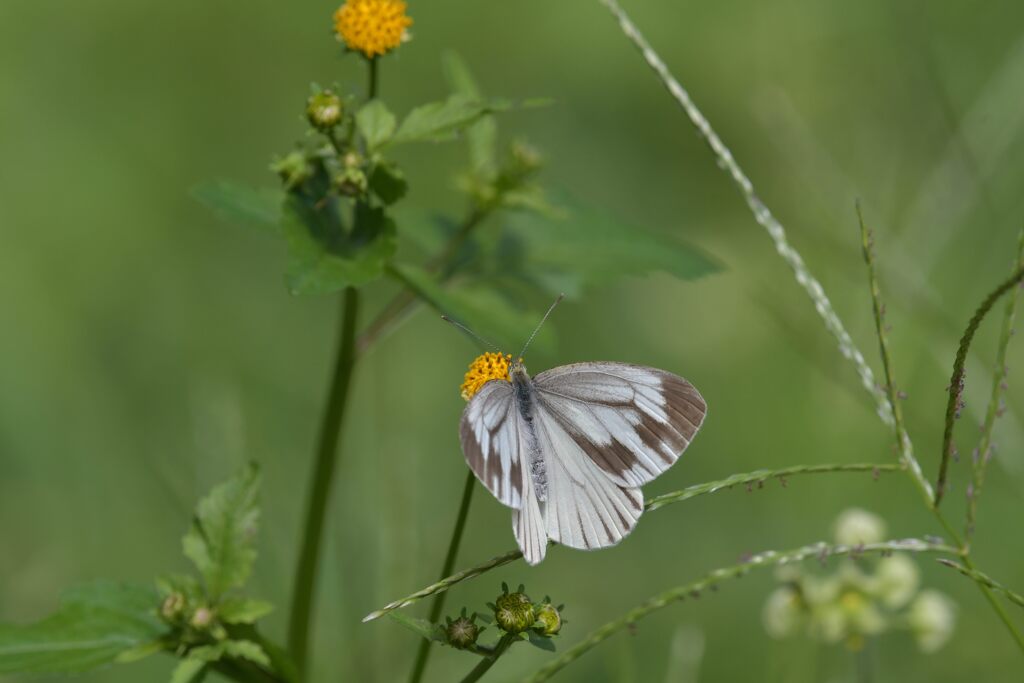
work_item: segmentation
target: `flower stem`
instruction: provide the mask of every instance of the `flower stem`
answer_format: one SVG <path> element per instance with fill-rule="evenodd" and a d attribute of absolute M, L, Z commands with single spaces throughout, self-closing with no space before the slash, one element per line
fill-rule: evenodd
<path fill-rule="evenodd" d="M 669 590 L 653 597 L 621 617 L 606 624 L 593 631 L 581 642 L 567 650 L 526 679 L 526 683 L 538 683 L 547 680 L 563 668 L 608 638 L 643 618 L 670 605 L 684 600 L 688 597 L 697 598 L 706 590 L 714 590 L 721 582 L 742 577 L 754 568 L 776 566 L 816 558 L 822 560 L 832 556 L 856 556 L 874 552 L 929 552 L 959 555 L 959 550 L 950 546 L 914 539 L 905 539 L 873 544 L 863 544 L 855 546 L 818 543 L 787 551 L 765 551 L 734 565 L 714 570 L 701 579 Z"/>
<path fill-rule="evenodd" d="M 343 293 L 341 323 L 334 372 L 321 424 L 316 461 L 311 480 L 301 550 L 295 574 L 288 632 L 289 649 L 300 675 L 304 673 L 308 656 L 310 623 L 325 519 L 337 457 L 338 444 L 355 360 L 355 335 L 359 297 L 356 288 L 348 287 Z"/>
<path fill-rule="evenodd" d="M 378 94 L 379 85 L 378 72 L 378 58 L 375 56 L 368 59 L 368 99 L 372 100 L 376 98 Z"/>
<path fill-rule="evenodd" d="M 457 554 L 461 541 L 475 485 L 475 476 L 470 469 L 467 474 L 459 509 L 446 556 L 439 579 L 444 579 L 452 572 Z M 422 679 L 431 650 L 432 641 L 421 639 L 414 666 L 410 678 L 410 683 L 418 683 Z M 428 619 L 430 623 L 435 624 L 439 622 L 446 598 L 447 592 L 435 594 L 431 607 Z"/>
<path fill-rule="evenodd" d="M 496 662 L 508 649 L 516 641 L 516 636 L 505 634 L 498 643 L 493 654 L 483 659 L 462 679 L 461 683 L 471 683 L 480 679 Z"/>

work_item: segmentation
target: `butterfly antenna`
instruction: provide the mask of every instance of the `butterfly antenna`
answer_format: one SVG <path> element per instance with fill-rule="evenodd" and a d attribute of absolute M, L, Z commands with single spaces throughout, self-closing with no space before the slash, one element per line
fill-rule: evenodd
<path fill-rule="evenodd" d="M 551 305 L 527 341 L 517 358 L 518 359 L 523 357 L 527 349 L 547 319 L 559 303 L 564 299 L 565 295 L 563 292 L 555 300 Z"/>
<path fill-rule="evenodd" d="M 469 336 L 480 343 L 484 346 L 500 353 L 500 349 L 494 344 L 481 337 L 466 326 L 452 319 L 446 315 L 442 315 L 441 318 L 445 321 L 460 329 Z"/>

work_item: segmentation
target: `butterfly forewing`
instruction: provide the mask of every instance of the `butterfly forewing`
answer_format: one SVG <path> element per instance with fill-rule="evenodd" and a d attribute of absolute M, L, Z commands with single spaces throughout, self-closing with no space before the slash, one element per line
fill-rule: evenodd
<path fill-rule="evenodd" d="M 460 424 L 460 436 L 462 448 L 467 463 L 480 481 L 500 502 L 509 507 L 518 508 L 522 505 L 522 495 L 529 482 L 524 476 L 528 470 L 523 466 L 524 454 L 520 443 L 522 436 L 519 424 L 522 418 L 516 410 L 512 385 L 505 381 L 490 381 L 484 385 L 466 406 Z"/>
<path fill-rule="evenodd" d="M 651 481 L 670 467 L 687 447 L 701 425 L 706 413 L 706 404 L 697 390 L 685 379 L 661 370 L 623 363 L 589 362 L 558 367 L 539 374 L 533 379 L 538 401 L 582 451 L 611 479 L 622 486 L 638 487 Z"/>

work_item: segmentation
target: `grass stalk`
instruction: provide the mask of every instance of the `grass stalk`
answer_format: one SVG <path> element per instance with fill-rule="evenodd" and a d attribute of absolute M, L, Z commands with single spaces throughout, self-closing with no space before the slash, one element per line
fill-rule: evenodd
<path fill-rule="evenodd" d="M 770 567 L 799 562 L 813 557 L 823 561 L 829 557 L 853 555 L 858 556 L 875 552 L 927 552 L 959 555 L 959 548 L 917 539 L 905 539 L 872 544 L 853 546 L 818 543 L 787 551 L 766 551 L 752 556 L 734 565 L 713 570 L 699 580 L 676 587 L 655 596 L 617 619 L 607 623 L 592 632 L 581 642 L 567 650 L 526 679 L 523 683 L 540 683 L 549 679 L 566 666 L 582 656 L 602 642 L 645 617 L 675 603 L 683 601 L 688 597 L 697 598 L 707 590 L 715 590 L 721 583 L 744 576 L 751 570 L 760 567 Z"/>
<path fill-rule="evenodd" d="M 986 574 L 978 570 L 969 568 L 954 561 L 946 559 L 939 559 L 938 561 L 945 566 L 952 568 L 974 581 L 1002 594 L 1013 603 L 1024 608 L 1024 596 L 1012 590 L 996 581 Z"/>
<path fill-rule="evenodd" d="M 804 465 L 772 470 L 765 469 L 747 473 L 733 475 L 724 479 L 695 485 L 682 490 L 655 497 L 648 501 L 645 507 L 647 511 L 657 510 L 665 506 L 707 494 L 714 493 L 740 485 L 760 485 L 775 478 L 783 485 L 788 477 L 810 474 L 845 472 L 865 472 L 876 473 L 897 471 L 903 469 L 896 464 L 858 464 Z M 389 604 L 365 616 L 363 622 L 373 621 L 392 611 L 406 607 L 428 597 L 441 593 L 462 582 L 483 574 L 521 558 L 523 554 L 518 550 L 513 550 L 444 578 L 433 584 Z"/>
<path fill-rule="evenodd" d="M 1007 376 L 1006 355 L 1014 325 L 1016 306 L 1019 294 L 1019 288 L 1012 291 L 1007 300 L 1002 323 L 994 367 L 991 394 L 982 428 L 978 448 L 973 454 L 972 467 L 972 480 L 967 497 L 967 509 L 965 527 L 965 541 L 969 546 L 973 535 L 977 517 L 977 506 L 984 484 L 987 467 L 991 454 L 993 429 L 996 419 L 1001 413 L 1001 402 Z M 1019 234 L 1015 270 L 1024 267 L 1024 229 Z"/>

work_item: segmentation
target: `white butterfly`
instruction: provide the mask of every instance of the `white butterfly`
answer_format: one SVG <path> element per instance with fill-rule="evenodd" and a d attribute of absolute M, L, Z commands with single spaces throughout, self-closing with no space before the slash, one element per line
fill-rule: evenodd
<path fill-rule="evenodd" d="M 616 362 L 584 362 L 553 368 L 531 379 L 520 359 L 509 367 L 510 380 L 490 380 L 473 396 L 463 413 L 460 425 L 461 444 L 466 461 L 481 483 L 503 504 L 513 509 L 512 519 L 515 538 L 527 562 L 534 565 L 544 560 L 548 539 L 576 549 L 595 549 L 615 545 L 631 532 L 643 510 L 642 486 L 666 471 L 689 445 L 706 416 L 706 404 L 699 392 L 686 380 L 664 370 Z"/>

